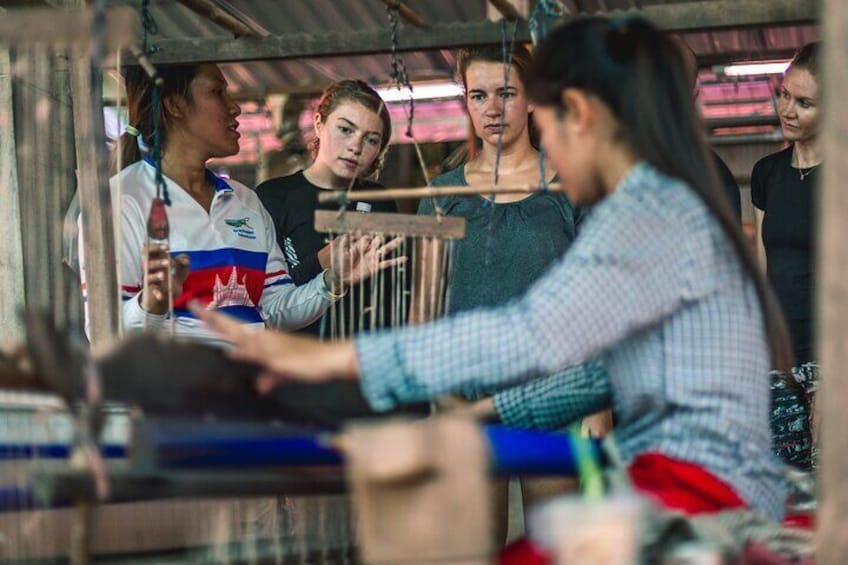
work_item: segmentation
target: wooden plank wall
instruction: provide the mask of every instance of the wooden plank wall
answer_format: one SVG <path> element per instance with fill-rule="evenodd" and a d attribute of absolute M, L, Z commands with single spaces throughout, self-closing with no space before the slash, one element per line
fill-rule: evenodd
<path fill-rule="evenodd" d="M 821 363 L 822 383 L 818 398 L 821 410 L 820 501 L 818 517 L 817 563 L 823 565 L 844 563 L 848 553 L 848 436 L 845 432 L 845 404 L 848 397 L 848 251 L 848 192 L 845 181 L 848 177 L 848 115 L 844 107 L 844 95 L 848 86 L 848 5 L 842 0 L 824 0 L 822 21 L 825 56 L 819 75 L 824 88 L 823 146 L 824 150 L 823 183 L 819 205 L 818 275 L 818 357 Z"/>
<path fill-rule="evenodd" d="M 92 554 L 108 562 L 107 556 L 119 556 L 131 563 L 130 556 L 148 555 L 146 562 L 154 562 L 150 554 L 175 553 L 165 562 L 218 563 L 347 563 L 346 558 L 332 559 L 333 555 L 347 556 L 356 544 L 349 498 L 345 495 L 330 496 L 297 496 L 252 498 L 178 499 L 109 504 L 97 507 L 93 518 Z M 78 517 L 74 509 L 34 509 L 0 513 L 0 562 L 25 562 L 46 560 L 69 555 L 71 547 L 71 526 Z"/>
<path fill-rule="evenodd" d="M 11 57 L 8 49 L 0 47 L 0 201 L 2 205 L 0 209 L 0 291 L 3 297 L 0 301 L 0 342 L 18 340 L 22 337 L 22 326 L 15 313 L 24 303 L 23 257 L 20 224 L 20 196 L 17 174 L 17 163 L 15 145 L 11 68 Z"/>
<path fill-rule="evenodd" d="M 14 72 L 12 83 L 20 222 L 18 228 L 22 235 L 24 298 L 27 307 L 44 309 L 51 313 L 58 326 L 75 325 L 81 318 L 81 302 L 78 278 L 63 262 L 63 220 L 75 189 L 75 149 L 67 54 L 42 44 L 16 48 L 11 59 Z"/>

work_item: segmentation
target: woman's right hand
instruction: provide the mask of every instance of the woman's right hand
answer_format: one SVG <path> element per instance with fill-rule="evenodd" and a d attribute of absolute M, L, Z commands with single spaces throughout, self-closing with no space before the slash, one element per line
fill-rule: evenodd
<path fill-rule="evenodd" d="M 148 313 L 162 315 L 168 313 L 169 303 L 168 296 L 170 279 L 170 289 L 174 299 L 182 294 L 183 285 L 188 275 L 191 261 L 187 255 L 182 254 L 174 258 L 171 257 L 166 247 L 160 244 L 151 244 L 143 249 L 144 265 L 144 285 L 141 298 L 141 307 Z"/>

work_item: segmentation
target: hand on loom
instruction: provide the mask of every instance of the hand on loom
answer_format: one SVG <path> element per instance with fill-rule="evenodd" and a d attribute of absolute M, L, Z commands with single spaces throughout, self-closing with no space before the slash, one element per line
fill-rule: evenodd
<path fill-rule="evenodd" d="M 253 363 L 263 368 L 256 384 L 257 390 L 263 394 L 269 392 L 277 385 L 285 381 L 322 382 L 345 379 L 354 380 L 358 379 L 358 366 L 355 349 L 351 341 L 324 343 L 311 336 L 280 332 L 273 330 L 255 330 L 222 313 L 204 308 L 199 303 L 193 302 L 188 305 L 195 316 L 233 345 L 229 355 L 236 360 Z"/>
<path fill-rule="evenodd" d="M 331 257 L 329 266 L 334 292 L 338 291 L 341 285 L 352 286 L 368 278 L 378 271 L 403 263 L 408 259 L 404 256 L 391 257 L 392 253 L 403 243 L 403 238 L 397 237 L 385 242 L 382 236 L 362 236 L 355 238 L 344 235 L 335 239 L 319 252 L 319 262 L 321 253 L 326 249 L 330 248 Z"/>

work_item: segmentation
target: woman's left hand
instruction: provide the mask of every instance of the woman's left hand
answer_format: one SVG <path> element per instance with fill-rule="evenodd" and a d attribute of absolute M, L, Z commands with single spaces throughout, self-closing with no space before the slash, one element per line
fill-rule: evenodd
<path fill-rule="evenodd" d="M 355 350 L 351 341 L 323 343 L 314 337 L 270 330 L 257 330 L 241 323 L 228 316 L 193 303 L 190 307 L 191 311 L 209 327 L 233 345 L 230 355 L 233 359 L 253 363 L 263 368 L 257 383 L 257 388 L 263 395 L 282 382 L 297 381 L 317 383 L 341 379 L 357 379 L 358 367 Z"/>
<path fill-rule="evenodd" d="M 392 253 L 403 243 L 403 238 L 397 237 L 386 242 L 382 236 L 362 236 L 355 238 L 345 235 L 340 237 L 339 245 L 334 245 L 332 261 L 330 270 L 333 282 L 338 285 L 352 286 L 367 279 L 379 271 L 403 263 L 408 259 L 404 256 L 392 257 Z"/>

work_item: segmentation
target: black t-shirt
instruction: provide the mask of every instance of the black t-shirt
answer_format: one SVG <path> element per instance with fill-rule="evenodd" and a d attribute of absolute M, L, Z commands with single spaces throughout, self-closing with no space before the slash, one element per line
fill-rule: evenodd
<path fill-rule="evenodd" d="M 318 203 L 318 194 L 322 189 L 309 182 L 301 171 L 294 174 L 265 181 L 257 187 L 256 192 L 273 219 L 277 241 L 287 261 L 290 275 L 296 285 L 305 284 L 323 271 L 318 260 L 318 252 L 328 243 L 328 235 L 316 232 L 314 228 L 314 214 L 317 209 L 338 210 L 340 205 L 334 203 L 322 204 Z M 363 202 L 352 201 L 346 208 L 351 211 L 397 212 L 395 201 Z M 352 312 L 361 312 L 358 303 L 358 295 L 370 296 L 370 285 L 366 282 L 362 293 L 357 289 L 351 291 L 346 299 L 337 303 L 337 314 L 342 305 Z M 321 333 L 321 320 L 302 330 L 317 335 Z M 382 188 L 377 183 L 356 183 L 354 189 Z M 335 318 L 337 326 L 343 322 L 339 314 Z M 350 299 L 356 302 L 351 311 Z M 349 326 L 350 321 L 347 317 L 344 324 Z M 331 335 L 325 326 L 325 335 Z M 370 326 L 365 319 L 364 327 Z"/>
<path fill-rule="evenodd" d="M 791 146 L 784 150 L 767 156 L 757 162 L 752 172 L 751 187 L 753 205 L 764 212 L 762 234 L 767 260 L 768 277 L 782 306 L 793 341 L 796 363 L 801 364 L 812 360 L 814 349 L 813 319 L 814 295 L 814 210 L 818 181 L 818 167 L 802 180 L 798 169 L 791 167 L 792 150 Z"/>

